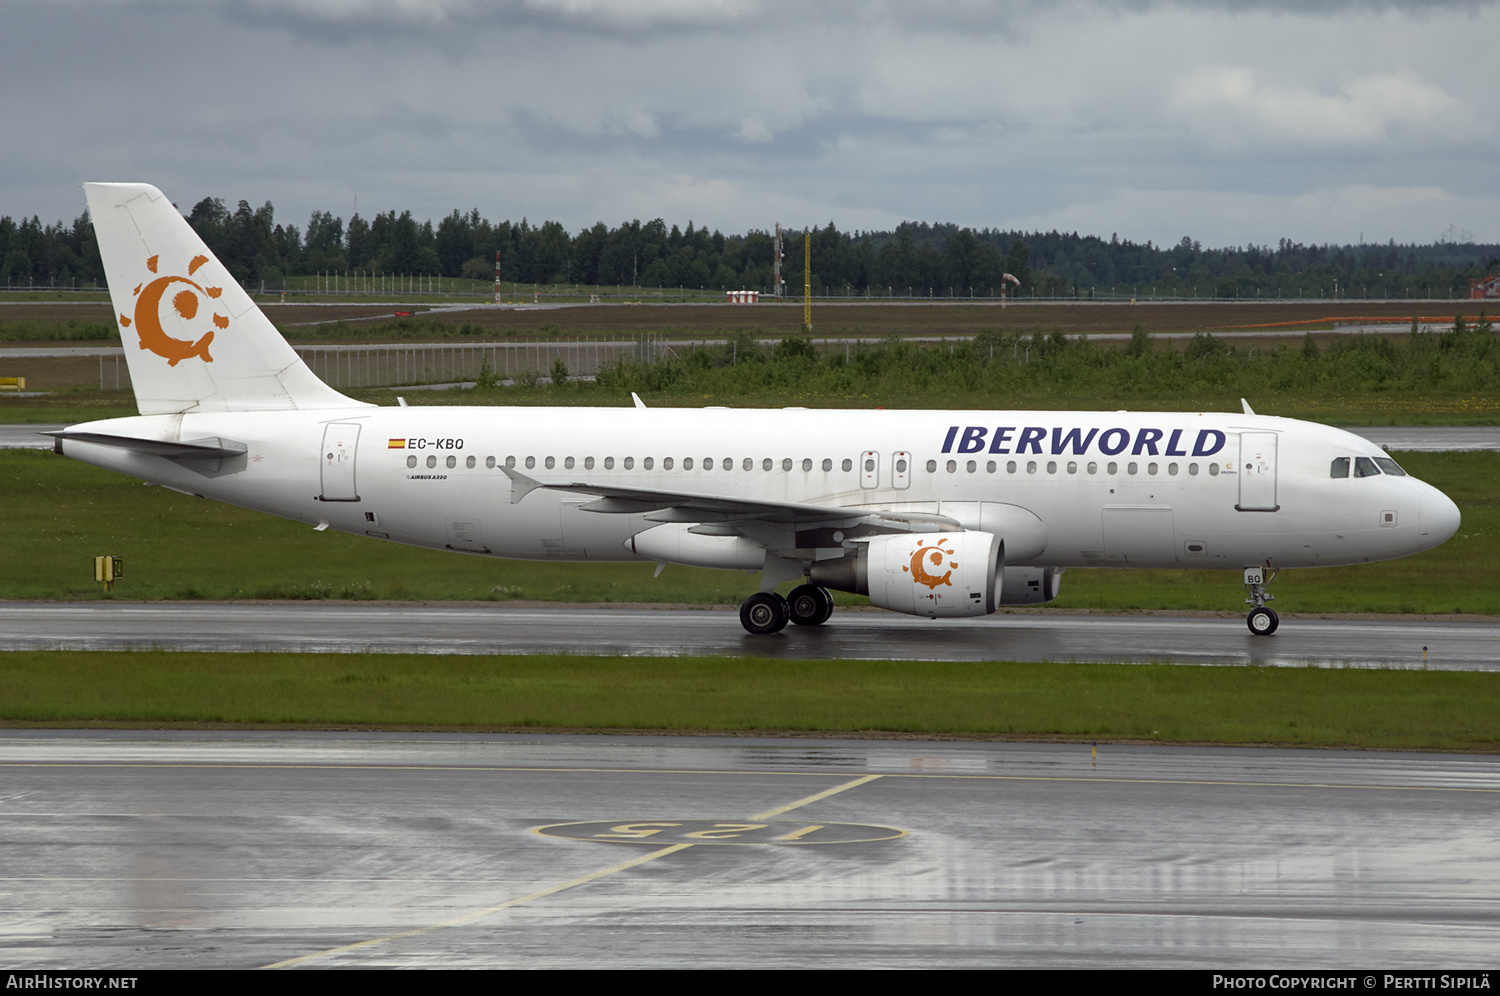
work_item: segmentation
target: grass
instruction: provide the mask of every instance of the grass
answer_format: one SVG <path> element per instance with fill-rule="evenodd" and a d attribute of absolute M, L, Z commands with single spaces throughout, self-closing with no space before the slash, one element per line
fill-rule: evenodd
<path fill-rule="evenodd" d="M 694 407 L 703 405 L 983 409 L 1236 410 L 1243 396 L 1264 412 L 1343 424 L 1500 424 L 1500 347 L 1487 320 L 1442 331 L 1341 336 L 1252 344 L 1198 332 L 1191 339 L 1154 341 L 1139 324 L 1129 344 L 1066 337 L 1060 329 L 1030 334 L 979 328 L 972 339 L 931 342 L 886 338 L 822 346 L 794 333 L 763 344 L 767 330 L 736 331 L 717 344 L 677 343 L 670 357 L 649 363 L 627 360 L 603 368 L 592 383 L 573 380 L 563 389 L 540 385 L 444 392 L 414 392 L 418 404 L 622 404 L 636 391 L 650 404 Z M 0 398 L 0 421 L 63 421 L 130 413 L 131 399 L 126 392 L 98 390 L 100 383 L 111 383 L 115 369 L 76 355 L 5 359 L 7 375 L 26 376 L 34 389 L 55 392 L 49 399 Z M 417 316 L 384 322 L 339 323 L 290 330 L 294 338 L 474 342 L 504 335 L 472 324 Z M 0 338 L 88 338 L 109 331 L 102 322 L 0 321 Z M 394 404 L 394 389 L 350 392 L 377 403 Z M 544 331 L 566 336 L 553 322 L 543 322 Z M 911 330 L 947 334 L 940 328 Z M 444 367 L 443 378 L 460 376 Z"/>
<path fill-rule="evenodd" d="M 0 450 L 0 497 L 8 555 L 0 559 L 0 599 L 135 599 L 408 599 L 698 602 L 736 604 L 758 585 L 743 573 L 672 567 L 653 580 L 651 564 L 582 565 L 497 560 L 415 548 L 331 531 L 319 533 L 306 526 L 228 505 L 195 499 L 40 451 Z M 104 553 L 124 557 L 127 573 L 109 597 L 92 578 L 93 557 Z"/>
<path fill-rule="evenodd" d="M 497 560 L 408 547 L 360 536 L 323 531 L 228 505 L 199 500 L 40 451 L 0 450 L 0 508 L 4 509 L 6 554 L 0 558 L 0 599 L 341 599 L 632 602 L 736 604 L 758 587 L 758 574 L 670 566 L 657 578 L 652 564 L 574 564 Z M 1500 554 L 1500 453 L 1415 454 L 1399 455 L 1407 469 L 1453 496 L 1463 512 L 1462 531 L 1445 545 L 1418 556 L 1379 564 L 1284 572 L 1273 588 L 1280 612 L 1500 613 L 1500 588 L 1493 584 L 1493 566 Z M 1237 571 L 1072 569 L 1067 574 L 1056 606 L 1103 610 L 1170 609 L 1240 610 L 1243 595 Z M 110 596 L 92 579 L 92 558 L 103 553 L 125 558 L 126 574 Z M 839 593 L 839 604 L 865 604 L 867 599 Z"/>
<path fill-rule="evenodd" d="M 1490 751 L 1500 746 L 1500 676 L 1490 673 L 1319 669 L 1203 668 L 1162 665 L 813 661 L 705 657 L 635 659 L 561 655 L 514 657 L 47 651 L 0 653 L 0 724 L 11 726 L 104 726 L 447 729 L 912 734 L 973 738 L 1154 741 Z"/>

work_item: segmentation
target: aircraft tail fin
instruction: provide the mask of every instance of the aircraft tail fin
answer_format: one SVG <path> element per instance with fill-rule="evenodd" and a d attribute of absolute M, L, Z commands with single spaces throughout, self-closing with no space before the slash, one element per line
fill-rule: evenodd
<path fill-rule="evenodd" d="M 364 406 L 323 384 L 311 371 L 166 197 L 156 188 L 145 184 L 85 183 L 85 191 L 139 409 L 143 415 L 202 412 L 335 409 Z"/>

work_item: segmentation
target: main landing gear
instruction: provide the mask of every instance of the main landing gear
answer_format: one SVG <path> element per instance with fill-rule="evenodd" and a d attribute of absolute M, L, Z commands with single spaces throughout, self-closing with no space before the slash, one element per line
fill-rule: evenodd
<path fill-rule="evenodd" d="M 834 609 L 834 602 L 828 589 L 809 584 L 804 584 L 792 590 L 787 597 L 790 615 L 790 621 L 798 625 L 811 626 L 821 625 L 829 619 Z"/>
<path fill-rule="evenodd" d="M 757 635 L 779 632 L 789 622 L 805 626 L 821 625 L 831 616 L 834 606 L 833 600 L 828 590 L 818 586 L 803 584 L 796 588 L 785 598 L 773 592 L 759 592 L 747 597 L 740 609 L 740 619 L 747 632 Z"/>
<path fill-rule="evenodd" d="M 1270 635 L 1275 632 L 1279 624 L 1279 618 L 1276 612 L 1265 605 L 1267 601 L 1274 600 L 1274 596 L 1267 594 L 1264 590 L 1274 578 L 1277 571 L 1271 570 L 1268 577 L 1266 568 L 1257 567 L 1244 569 L 1244 583 L 1252 596 L 1246 599 L 1246 603 L 1254 605 L 1247 618 L 1247 626 L 1253 635 Z"/>

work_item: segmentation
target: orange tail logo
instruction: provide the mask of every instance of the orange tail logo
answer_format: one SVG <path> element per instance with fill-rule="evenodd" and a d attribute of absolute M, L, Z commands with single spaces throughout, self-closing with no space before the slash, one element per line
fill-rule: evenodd
<path fill-rule="evenodd" d="M 941 538 L 932 546 L 920 546 L 912 556 L 909 568 L 903 566 L 903 572 L 911 572 L 914 583 L 924 585 L 931 589 L 935 589 L 940 585 L 952 586 L 951 577 L 952 570 L 957 568 L 957 563 L 949 561 L 948 570 L 939 575 L 936 571 L 941 570 L 946 556 L 951 556 L 956 552 L 951 549 L 942 549 L 942 544 L 946 542 L 946 538 Z M 929 572 L 928 564 L 934 569 Z"/>
<path fill-rule="evenodd" d="M 174 366 L 181 360 L 196 356 L 207 362 L 213 362 L 208 350 L 215 334 L 214 329 L 223 330 L 229 326 L 229 317 L 213 312 L 211 318 L 212 327 L 195 341 L 172 338 L 164 332 L 160 311 L 163 298 L 174 283 L 184 285 L 172 298 L 172 307 L 181 324 L 185 327 L 199 319 L 201 304 L 207 304 L 204 313 L 212 310 L 212 303 L 222 295 L 222 288 L 203 286 L 188 278 L 209 259 L 199 254 L 188 263 L 188 277 L 171 275 L 159 277 L 147 284 L 135 287 L 136 302 L 133 322 L 138 336 L 140 348 L 149 350 L 167 360 L 169 366 Z M 147 268 L 153 273 L 157 272 L 158 255 L 147 259 Z M 122 314 L 119 319 L 122 326 L 132 326 L 132 319 Z"/>

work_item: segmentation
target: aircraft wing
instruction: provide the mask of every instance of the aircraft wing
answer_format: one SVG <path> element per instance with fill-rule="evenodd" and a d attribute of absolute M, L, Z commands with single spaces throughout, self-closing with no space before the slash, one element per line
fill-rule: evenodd
<path fill-rule="evenodd" d="M 649 521 L 705 523 L 764 522 L 781 523 L 803 528 L 841 524 L 867 526 L 881 532 L 920 532 L 962 529 L 957 521 L 947 516 L 923 512 L 885 511 L 817 505 L 795 502 L 763 500 L 731 495 L 641 488 L 600 482 L 536 479 L 506 466 L 501 469 L 513 482 L 511 502 L 518 502 L 533 490 L 542 489 L 594 496 L 599 499 L 581 506 L 581 510 L 609 514 L 643 514 Z"/>

